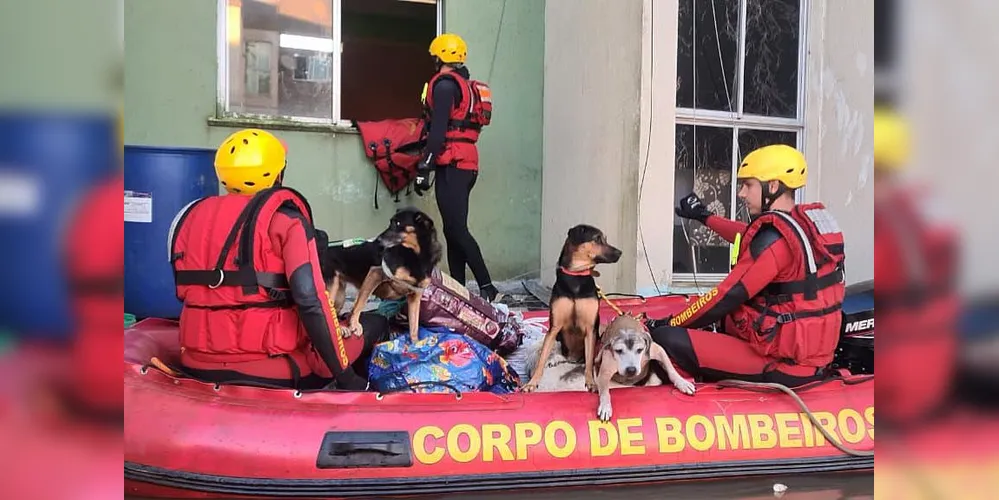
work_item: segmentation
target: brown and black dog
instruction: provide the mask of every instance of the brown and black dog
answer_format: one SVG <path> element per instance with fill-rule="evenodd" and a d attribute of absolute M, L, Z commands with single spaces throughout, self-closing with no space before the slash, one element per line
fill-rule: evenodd
<path fill-rule="evenodd" d="M 552 291 L 550 305 L 549 330 L 545 337 L 542 349 L 530 381 L 521 388 L 522 392 L 532 392 L 537 388 L 547 361 L 556 340 L 561 340 L 562 354 L 571 361 L 584 362 L 585 370 L 585 386 L 588 391 L 595 391 L 593 365 L 599 328 L 599 297 L 594 277 L 599 275 L 594 269 L 597 264 L 618 262 L 622 252 L 608 243 L 602 231 L 590 225 L 580 224 L 570 229 L 562 249 Z"/>
<path fill-rule="evenodd" d="M 411 339 L 416 342 L 419 323 L 419 307 L 423 289 L 429 283 L 431 274 L 441 259 L 441 250 L 433 220 L 425 213 L 414 208 L 402 208 L 392 216 L 389 226 L 376 239 L 349 246 L 332 246 L 327 249 L 322 259 L 323 274 L 336 309 L 340 311 L 345 300 L 347 282 L 359 290 L 349 318 L 349 329 L 354 335 L 361 336 L 360 316 L 371 294 L 384 300 L 396 300 L 406 296 Z"/>

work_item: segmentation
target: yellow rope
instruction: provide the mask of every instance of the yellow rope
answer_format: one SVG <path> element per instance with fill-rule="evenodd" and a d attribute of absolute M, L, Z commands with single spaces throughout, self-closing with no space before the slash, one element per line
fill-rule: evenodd
<path fill-rule="evenodd" d="M 603 300 L 615 311 L 620 317 L 626 314 L 617 306 L 604 294 L 599 286 L 597 286 L 597 293 L 599 298 Z"/>

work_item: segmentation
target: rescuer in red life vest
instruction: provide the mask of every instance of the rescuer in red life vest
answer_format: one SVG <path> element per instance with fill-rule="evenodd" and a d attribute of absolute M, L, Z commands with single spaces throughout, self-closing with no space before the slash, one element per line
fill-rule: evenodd
<path fill-rule="evenodd" d="M 183 303 L 180 321 L 181 361 L 184 369 L 200 379 L 218 382 L 258 383 L 300 389 L 324 388 L 335 380 L 337 388 L 363 390 L 367 383 L 350 368 L 364 346 L 354 337 L 344 338 L 338 331 L 338 320 L 331 311 L 320 267 L 310 206 L 298 192 L 281 185 L 286 162 L 286 148 L 275 136 L 262 130 L 250 129 L 234 133 L 225 140 L 215 155 L 216 174 L 229 194 L 204 198 L 191 203 L 177 215 L 170 233 L 170 258 L 174 269 L 178 297 Z"/>
<path fill-rule="evenodd" d="M 124 233 L 122 225 L 114 222 L 121 212 L 124 180 L 120 166 L 123 141 L 122 114 L 120 108 L 116 120 L 116 130 L 119 168 L 113 176 L 93 187 L 82 199 L 67 227 L 64 241 L 67 274 L 69 278 L 71 306 L 74 322 L 72 361 L 71 391 L 68 395 L 73 406 L 94 416 L 113 415 L 120 422 L 124 401 L 121 386 L 121 373 L 117 365 L 107 361 L 123 352 L 123 338 L 120 332 L 124 299 Z"/>
<path fill-rule="evenodd" d="M 732 379 L 780 383 L 792 387 L 822 378 L 824 368 L 832 362 L 842 323 L 841 309 L 845 291 L 843 271 L 844 241 L 838 225 L 822 203 L 795 205 L 794 191 L 806 184 L 807 163 L 800 152 L 786 145 L 770 145 L 747 154 L 738 170 L 739 196 L 746 204 L 753 219 L 748 225 L 711 214 L 694 193 L 681 200 L 676 212 L 679 216 L 700 221 L 731 243 L 741 234 L 738 260 L 730 273 L 718 287 L 701 296 L 686 309 L 673 317 L 649 322 L 653 337 L 683 371 L 707 380 Z M 724 333 L 700 330 L 721 320 Z"/>
<path fill-rule="evenodd" d="M 930 207 L 932 198 L 929 191 L 904 180 L 901 175 L 909 161 L 909 129 L 903 118 L 892 111 L 879 106 L 874 113 L 874 159 L 875 199 L 874 222 L 874 265 L 877 276 L 874 291 L 879 326 L 876 343 L 875 363 L 881 373 L 886 374 L 875 387 L 875 396 L 880 404 L 879 416 L 885 422 L 898 425 L 916 422 L 945 405 L 953 381 L 958 348 L 957 325 L 960 301 L 955 284 L 958 250 L 956 233 L 952 226 L 941 222 L 940 207 Z M 920 365 L 918 369 L 911 368 L 915 361 Z"/>
<path fill-rule="evenodd" d="M 469 71 L 464 65 L 467 54 L 467 44 L 457 35 L 445 33 L 437 37 L 431 42 L 429 50 L 435 61 L 437 72 L 424 87 L 423 102 L 428 134 L 426 148 L 414 182 L 416 193 L 420 196 L 434 184 L 437 203 L 441 215 L 446 242 L 449 274 L 464 286 L 466 265 L 471 269 L 483 298 L 492 303 L 497 294 L 478 244 L 468 229 L 469 197 L 477 179 L 479 158 L 476 143 L 483 127 L 491 122 L 492 102 L 490 89 L 485 83 L 471 79 Z"/>

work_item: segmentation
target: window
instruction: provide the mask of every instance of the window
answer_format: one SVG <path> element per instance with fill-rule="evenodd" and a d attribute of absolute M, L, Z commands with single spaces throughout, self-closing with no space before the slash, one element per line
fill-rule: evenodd
<path fill-rule="evenodd" d="M 741 158 L 757 147 L 778 143 L 800 147 L 803 136 L 804 77 L 806 0 L 679 0 L 676 102 L 677 108 L 676 135 L 675 193 L 677 200 L 694 191 L 714 213 L 729 218 L 749 221 L 746 209 L 736 197 L 735 174 Z M 677 281 L 719 281 L 729 270 L 730 245 L 698 222 L 675 217 L 673 273 Z"/>
<path fill-rule="evenodd" d="M 421 113 L 420 92 L 424 83 L 433 75 L 434 67 L 427 51 L 428 44 L 440 31 L 441 6 L 439 0 L 219 0 L 220 102 L 223 116 L 256 116 L 345 125 L 351 120 L 369 120 L 415 117 Z"/>

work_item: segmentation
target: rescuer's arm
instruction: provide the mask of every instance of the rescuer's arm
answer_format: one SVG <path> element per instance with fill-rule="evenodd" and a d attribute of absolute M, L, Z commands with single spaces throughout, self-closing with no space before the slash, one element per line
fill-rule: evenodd
<path fill-rule="evenodd" d="M 750 245 L 750 250 L 747 254 L 741 255 L 737 263 L 722 283 L 693 302 L 688 308 L 674 316 L 669 325 L 689 328 L 699 328 L 719 320 L 753 297 L 774 280 L 781 268 L 786 265 L 792 258 L 790 247 L 775 229 L 765 228 L 757 233 Z"/>
<path fill-rule="evenodd" d="M 432 167 L 436 158 L 440 155 L 444 142 L 452 107 L 458 94 L 457 84 L 451 78 L 439 78 L 431 90 L 432 94 L 433 106 L 430 125 L 424 157 L 424 163 Z"/>
<path fill-rule="evenodd" d="M 336 328 L 326 295 L 316 247 L 315 231 L 302 215 L 296 211 L 284 207 L 275 215 L 275 219 L 283 216 L 291 219 L 284 234 L 282 249 L 282 254 L 285 264 L 285 273 L 287 277 L 292 298 L 298 309 L 300 319 L 316 351 L 327 365 L 335 376 L 344 371 L 349 365 L 341 364 L 336 353 L 334 342 L 343 342 Z"/>
<path fill-rule="evenodd" d="M 707 227 L 716 233 L 727 242 L 734 243 L 735 239 L 737 233 L 745 233 L 746 229 L 748 225 L 740 221 L 736 221 L 715 215 L 708 216 L 704 223 Z"/>

